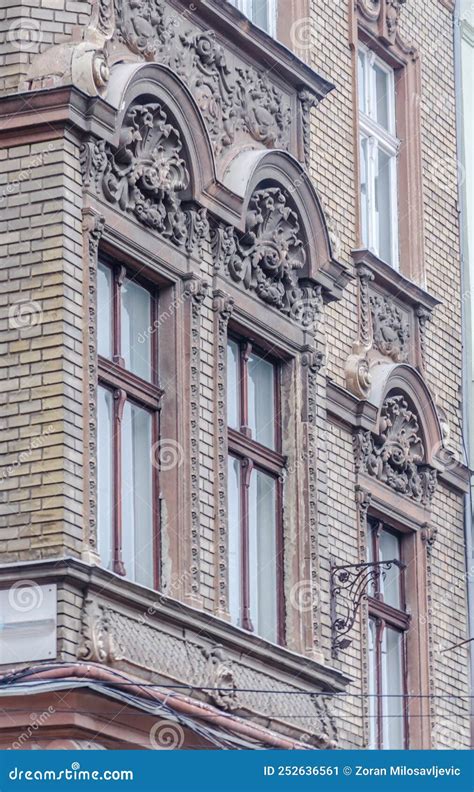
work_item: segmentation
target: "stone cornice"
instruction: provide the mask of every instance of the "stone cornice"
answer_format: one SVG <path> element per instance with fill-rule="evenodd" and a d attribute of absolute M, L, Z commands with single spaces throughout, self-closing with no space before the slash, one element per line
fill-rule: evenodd
<path fill-rule="evenodd" d="M 39 584 L 49 582 L 64 583 L 91 596 L 97 596 L 110 602 L 110 606 L 121 606 L 139 618 L 151 608 L 162 629 L 169 627 L 173 634 L 180 630 L 186 635 L 196 633 L 238 655 L 250 658 L 265 665 L 268 669 L 304 685 L 318 685 L 321 689 L 333 692 L 343 691 L 351 679 L 335 669 L 293 652 L 282 646 L 271 644 L 255 635 L 246 632 L 212 615 L 139 585 L 96 566 L 90 566 L 77 559 L 64 558 L 4 565 L 0 565 L 0 586 L 4 587 L 17 580 L 20 573 L 24 578 L 32 578 Z"/>
<path fill-rule="evenodd" d="M 406 304 L 413 307 L 422 306 L 431 312 L 436 306 L 442 304 L 440 300 L 412 281 L 403 275 L 388 264 L 384 262 L 368 250 L 360 249 L 352 251 L 352 257 L 356 267 L 368 267 L 376 277 L 377 281 L 386 291 L 399 299 Z"/>

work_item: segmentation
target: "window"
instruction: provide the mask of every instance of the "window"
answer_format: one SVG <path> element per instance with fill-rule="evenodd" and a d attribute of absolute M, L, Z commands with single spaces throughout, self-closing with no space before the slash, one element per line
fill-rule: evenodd
<path fill-rule="evenodd" d="M 231 0 L 232 4 L 238 8 L 243 13 L 256 25 L 260 27 L 274 37 L 276 34 L 276 0 Z"/>
<path fill-rule="evenodd" d="M 363 244 L 377 256 L 394 267 L 398 268 L 398 221 L 397 158 L 399 147 L 399 142 L 396 136 L 394 71 L 370 50 L 359 45 L 358 60 L 359 112 L 360 147 L 360 199 L 361 233 Z"/>
<path fill-rule="evenodd" d="M 228 496 L 229 609 L 232 622 L 273 642 L 281 641 L 282 619 L 282 556 L 281 479 L 284 463 L 280 450 L 279 405 L 279 369 L 277 364 L 245 341 L 228 340 L 228 445 L 229 449 Z"/>
<path fill-rule="evenodd" d="M 406 662 L 406 632 L 409 626 L 409 616 L 406 611 L 403 566 L 380 572 L 369 590 L 369 697 L 370 749 L 405 749 L 407 745 Z M 394 561 L 402 562 L 401 548 L 402 544 L 400 535 L 392 531 L 379 521 L 369 519 L 368 562 Z"/>
<path fill-rule="evenodd" d="M 126 272 L 123 267 L 99 261 L 97 281 L 98 366 L 99 378 L 97 417 L 98 429 L 98 547 L 102 565 L 150 588 L 158 584 L 158 564 L 157 471 L 152 462 L 153 447 L 159 437 L 158 412 L 161 393 L 157 383 L 156 362 L 157 343 L 154 320 L 156 308 L 156 296 Z"/>

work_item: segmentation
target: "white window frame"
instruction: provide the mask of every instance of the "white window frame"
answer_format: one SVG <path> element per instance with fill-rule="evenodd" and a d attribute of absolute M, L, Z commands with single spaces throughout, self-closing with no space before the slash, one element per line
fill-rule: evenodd
<path fill-rule="evenodd" d="M 277 0 L 266 0 L 266 4 L 268 8 L 269 24 L 269 29 L 265 31 L 270 35 L 275 38 L 276 36 L 277 9 Z M 229 1 L 244 14 L 254 23 L 252 12 L 253 4 L 253 0 L 231 0 Z M 264 0 L 257 0 L 260 2 L 264 2 Z"/>
<path fill-rule="evenodd" d="M 359 52 L 364 58 L 364 93 L 367 113 L 359 108 L 359 146 L 361 147 L 363 138 L 367 140 L 367 202 L 368 206 L 367 229 L 367 237 L 364 241 L 370 251 L 379 257 L 379 247 L 375 193 L 376 161 L 379 148 L 390 157 L 390 178 L 391 192 L 390 196 L 391 214 L 390 220 L 391 242 L 391 261 L 387 262 L 395 269 L 399 268 L 398 190 L 398 157 L 400 142 L 396 136 L 395 97 L 395 79 L 393 69 L 368 48 L 359 44 Z M 376 103 L 375 72 L 372 66 L 376 65 L 387 74 L 389 87 L 388 118 L 389 131 L 376 121 Z"/>

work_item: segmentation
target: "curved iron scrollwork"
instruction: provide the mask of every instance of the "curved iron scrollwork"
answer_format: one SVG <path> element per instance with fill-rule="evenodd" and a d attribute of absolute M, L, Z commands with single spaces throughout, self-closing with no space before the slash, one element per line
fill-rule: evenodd
<path fill-rule="evenodd" d="M 333 657 L 337 658 L 339 652 L 348 648 L 352 644 L 352 639 L 345 637 L 351 630 L 356 620 L 361 603 L 368 595 L 369 584 L 377 582 L 380 578 L 385 579 L 386 573 L 395 566 L 402 570 L 406 565 L 396 559 L 386 561 L 370 562 L 348 565 L 336 566 L 332 564 L 330 578 L 331 604 L 332 650 Z"/>

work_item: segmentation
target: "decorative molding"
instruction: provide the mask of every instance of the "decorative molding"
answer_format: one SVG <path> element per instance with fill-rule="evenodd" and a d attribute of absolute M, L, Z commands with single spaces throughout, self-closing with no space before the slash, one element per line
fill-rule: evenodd
<path fill-rule="evenodd" d="M 422 305 L 418 305 L 415 312 L 418 321 L 420 345 L 420 359 L 422 370 L 426 372 L 426 354 L 427 332 L 428 325 L 432 318 L 432 312 Z"/>
<path fill-rule="evenodd" d="M 406 401 L 402 395 L 395 395 L 386 399 L 381 410 L 380 423 L 380 431 L 378 435 L 369 431 L 359 430 L 354 437 L 354 448 L 356 469 L 357 473 L 364 472 L 385 484 L 398 493 L 426 506 L 430 504 L 436 488 L 437 474 L 435 470 L 424 462 L 425 450 L 421 436 L 417 416 L 410 410 Z"/>
<path fill-rule="evenodd" d="M 89 522 L 87 534 L 87 545 L 83 551 L 86 560 L 98 561 L 97 524 L 97 321 L 96 317 L 97 309 L 97 268 L 99 243 L 104 231 L 105 222 L 104 217 L 87 209 L 83 215 L 83 229 L 85 240 L 85 246 L 88 252 L 87 275 L 88 286 L 87 297 L 87 358 L 88 380 L 87 386 L 89 470 L 88 479 L 89 511 Z"/>
<path fill-rule="evenodd" d="M 373 344 L 380 353 L 389 357 L 396 362 L 404 362 L 407 358 L 407 346 L 410 340 L 410 326 L 403 313 L 390 298 L 382 295 L 372 295 L 370 300 L 373 334 Z"/>
<path fill-rule="evenodd" d="M 202 305 L 209 290 L 208 283 L 193 275 L 185 284 L 184 295 L 191 300 L 190 334 L 190 389 L 189 398 L 190 445 L 190 589 L 192 600 L 199 603 L 201 595 L 201 541 L 200 537 L 201 527 L 200 500 L 200 421 L 199 408 L 201 396 L 200 392 L 201 348 L 200 340 L 201 336 L 200 326 Z"/>
<path fill-rule="evenodd" d="M 228 323 L 234 310 L 234 300 L 220 290 L 215 290 L 213 294 L 213 310 L 215 314 L 215 372 L 216 406 L 215 423 L 217 474 L 216 478 L 217 530 L 217 565 L 216 606 L 217 614 L 223 618 L 228 618 L 228 549 L 227 480 L 227 342 Z"/>

